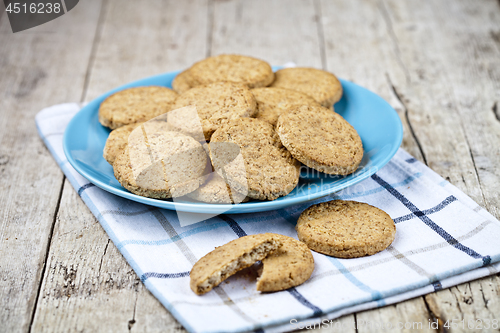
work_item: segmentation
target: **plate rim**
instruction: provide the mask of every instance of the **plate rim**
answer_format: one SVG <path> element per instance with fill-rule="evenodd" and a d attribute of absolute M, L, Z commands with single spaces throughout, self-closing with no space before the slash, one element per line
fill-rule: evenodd
<path fill-rule="evenodd" d="M 319 191 L 309 195 L 286 199 L 286 202 L 281 201 L 265 201 L 251 202 L 236 204 L 214 204 L 198 202 L 182 202 L 168 201 L 139 196 L 126 190 L 118 189 L 95 178 L 86 172 L 73 157 L 69 150 L 68 144 L 70 135 L 68 130 L 78 118 L 87 113 L 92 112 L 93 104 L 102 99 L 118 91 L 135 86 L 146 80 L 152 80 L 161 78 L 167 75 L 176 75 L 182 71 L 171 71 L 143 78 L 125 84 L 110 90 L 89 102 L 76 113 L 69 122 L 64 132 L 63 139 L 63 150 L 66 157 L 71 166 L 82 176 L 90 182 L 103 190 L 127 199 L 160 208 L 185 212 L 214 214 L 212 213 L 227 213 L 232 214 L 241 213 L 260 212 L 283 208 L 289 206 L 301 203 L 305 203 L 328 195 L 346 188 L 359 182 L 371 176 L 387 164 L 396 153 L 401 145 L 403 137 L 403 128 L 401 120 L 397 112 L 390 104 L 377 94 L 369 90 L 350 81 L 338 78 L 342 85 L 351 84 L 355 86 L 366 90 L 384 101 L 391 110 L 390 115 L 395 119 L 398 126 L 396 130 L 397 139 L 391 149 L 378 165 L 378 168 L 369 168 L 361 174 L 337 186 Z"/>

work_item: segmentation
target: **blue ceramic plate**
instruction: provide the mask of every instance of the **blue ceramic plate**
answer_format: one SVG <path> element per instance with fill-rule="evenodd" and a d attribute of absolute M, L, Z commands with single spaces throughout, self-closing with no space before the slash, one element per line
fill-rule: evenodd
<path fill-rule="evenodd" d="M 395 154 L 402 141 L 402 124 L 396 112 L 387 102 L 377 95 L 349 81 L 341 80 L 344 91 L 343 97 L 335 106 L 335 111 L 344 117 L 358 132 L 362 140 L 365 153 L 359 168 L 355 173 L 347 176 L 330 176 L 307 168 L 303 168 L 298 186 L 288 195 L 273 201 L 254 201 L 235 205 L 223 204 L 209 204 L 176 199 L 177 201 L 152 199 L 135 195 L 123 188 L 114 177 L 112 168 L 102 156 L 104 146 L 110 131 L 98 122 L 98 109 L 101 102 L 111 94 L 130 87 L 155 85 L 170 87 L 173 78 L 180 72 L 176 71 L 139 80 L 119 87 L 95 99 L 85 106 L 70 122 L 65 132 L 63 140 L 64 151 L 69 162 L 80 174 L 97 186 L 116 195 L 146 204 L 162 208 L 186 212 L 216 214 L 224 212 L 235 213 L 244 213 L 273 210 L 316 199 L 340 190 L 366 179 L 383 167 Z"/>

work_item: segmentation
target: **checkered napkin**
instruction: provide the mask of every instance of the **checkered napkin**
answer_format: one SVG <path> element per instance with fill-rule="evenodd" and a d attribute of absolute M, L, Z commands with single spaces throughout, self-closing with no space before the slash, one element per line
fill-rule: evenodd
<path fill-rule="evenodd" d="M 62 134 L 70 119 L 81 108 L 76 104 L 64 104 L 46 108 L 38 113 L 36 121 L 40 135 L 68 179 L 145 285 L 188 331 L 195 332 L 239 332 L 243 331 L 280 332 L 336 318 L 342 315 L 398 302 L 498 272 L 500 268 L 500 222 L 463 193 L 401 149 L 388 164 L 373 176 L 354 186 L 316 201 L 262 213 L 221 215 L 199 223 L 181 227 L 175 212 L 151 207 L 116 196 L 96 187 L 75 171 L 67 161 L 62 148 Z M 384 251 L 372 256 L 354 259 L 338 259 L 313 252 L 315 263 L 315 269 L 310 279 L 300 286 L 276 293 L 258 293 L 250 271 L 230 278 L 212 291 L 202 296 L 195 295 L 189 288 L 189 271 L 196 261 L 214 248 L 244 235 L 269 232 L 278 233 L 297 238 L 294 228 L 300 213 L 311 204 L 339 198 L 365 202 L 380 208 L 390 214 L 397 226 L 396 240 Z"/>

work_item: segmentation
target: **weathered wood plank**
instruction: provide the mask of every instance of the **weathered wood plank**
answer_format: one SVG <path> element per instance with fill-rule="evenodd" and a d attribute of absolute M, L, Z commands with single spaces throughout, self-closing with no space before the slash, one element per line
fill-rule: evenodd
<path fill-rule="evenodd" d="M 90 100 L 117 86 L 152 75 L 156 75 L 164 72 L 183 69 L 204 58 L 207 51 L 208 5 L 208 0 L 193 0 L 178 2 L 180 1 L 150 1 L 140 5 L 145 7 L 138 11 L 137 2 L 131 1 L 111 1 L 105 17 L 101 41 L 97 47 L 97 51 L 91 72 L 88 90 L 84 100 Z"/>
<path fill-rule="evenodd" d="M 99 8 L 99 3 L 87 2 L 70 13 L 39 27 L 13 34 L 5 13 L 0 25 L 0 127 L 0 202 L 0 281 L 0 296 L 2 307 L 0 314 L 2 329 L 7 332 L 28 331 L 41 279 L 56 208 L 59 200 L 63 178 L 62 173 L 38 136 L 33 117 L 41 108 L 57 103 L 79 99 L 83 84 Z M 74 89 L 61 89 L 70 86 Z"/>
<path fill-rule="evenodd" d="M 138 290 L 142 287 L 139 279 L 122 257 L 109 242 L 107 235 L 71 186 L 66 180 L 63 188 L 65 195 L 62 197 L 46 265 L 46 270 L 32 328 L 35 332 L 101 331 L 127 331 L 128 321 L 134 319 L 134 308 Z M 107 307 L 109 311 L 100 311 Z"/>
<path fill-rule="evenodd" d="M 419 63 L 419 70 L 415 69 L 415 53 L 424 56 L 435 50 L 423 41 L 430 35 L 435 36 L 436 25 L 440 25 L 444 18 L 429 19 L 427 12 L 434 12 L 432 8 L 420 9 L 420 15 L 411 22 L 420 3 L 412 2 L 413 7 L 409 9 L 399 2 L 391 2 L 392 5 L 402 7 L 407 17 L 399 17 L 399 25 L 395 24 L 384 2 L 366 2 L 361 6 L 356 2 L 331 2 L 323 1 L 321 5 L 323 17 L 327 64 L 332 71 L 353 80 L 375 91 L 391 103 L 401 116 L 406 133 L 402 146 L 415 156 L 429 163 L 431 167 L 465 191 L 482 205 L 483 199 L 466 139 L 470 140 L 469 135 L 461 130 L 462 125 L 453 112 L 441 112 L 450 118 L 449 124 L 445 124 L 438 118 L 429 125 L 431 117 L 445 117 L 434 113 L 443 108 L 443 100 L 434 96 L 445 87 L 444 83 L 428 83 L 424 86 L 414 82 L 420 80 L 421 71 L 431 70 L 444 76 L 454 76 L 453 81 L 458 80 L 457 71 L 450 67 L 440 71 L 432 66 L 430 58 Z M 380 309 L 370 311 L 355 315 L 358 321 L 392 321 L 406 316 L 406 322 L 425 322 L 434 315 L 426 311 L 426 303 L 420 298 Z M 490 6 L 475 14 L 474 22 L 459 20 L 459 24 L 463 27 L 480 26 L 481 17 L 489 16 L 488 22 L 495 18 L 499 8 L 491 8 L 496 5 L 490 2 Z M 419 37 L 423 40 L 409 45 L 413 39 L 405 32 L 415 30 L 417 25 L 421 25 L 427 21 L 434 26 Z M 447 56 L 451 59 L 462 51 L 451 41 L 441 47 L 448 52 Z M 436 38 L 437 43 L 459 34 L 447 31 L 441 36 Z M 491 21 L 477 39 L 484 40 L 486 30 L 493 29 Z M 424 98 L 426 103 L 418 103 L 422 97 L 420 92 L 424 89 L 431 97 Z M 424 155 L 420 157 L 420 144 L 417 137 L 425 137 L 422 149 Z M 476 6 L 472 8 L 462 8 L 456 15 L 473 10 Z M 484 118 L 489 124 L 494 114 L 490 114 Z M 490 145 L 500 141 L 490 137 Z M 434 294 L 424 298 L 431 302 L 434 298 Z M 483 280 L 473 281 L 470 285 L 481 284 Z M 398 308 L 410 307 L 400 314 Z M 418 134 L 415 138 L 408 134 L 414 131 Z M 329 13 L 343 13 L 341 15 L 328 16 Z M 473 119 L 467 119 L 472 123 L 479 123 Z M 457 155 L 455 149 L 461 149 L 461 153 Z M 443 158 L 450 162 L 442 164 Z M 358 331 L 367 331 L 360 326 Z M 458 132 L 458 139 L 452 135 Z M 440 314 L 448 312 L 435 310 Z M 424 48 L 427 52 L 417 52 Z M 446 62 L 446 57 L 442 57 L 442 62 Z M 481 134 L 478 130 L 473 136 Z M 469 57 L 468 62 L 475 64 Z M 457 165 L 450 170 L 449 166 Z M 446 13 L 443 7 L 442 13 Z M 451 147 L 457 147 L 447 151 Z"/>
<path fill-rule="evenodd" d="M 309 0 L 305 1 L 297 0 L 287 1 L 286 4 L 281 1 L 259 0 L 255 1 L 215 1 L 213 12 L 213 29 L 211 55 L 226 53 L 233 53 L 254 56 L 267 61 L 273 65 L 281 65 L 287 62 L 293 61 L 299 66 L 322 67 L 319 36 L 316 22 L 318 18 L 316 14 L 313 1 Z"/>
<path fill-rule="evenodd" d="M 138 278 L 71 187 L 65 184 L 49 256 L 48 268 L 45 275 L 33 327 L 38 331 L 106 331 L 127 330 L 141 332 L 185 331 L 163 306 L 147 291 Z M 98 36 L 88 75 L 88 88 L 83 97 L 87 101 L 121 84 L 150 75 L 184 68 L 206 56 L 208 1 L 149 1 L 145 10 L 137 11 L 137 1 L 121 1 L 108 1 L 103 14 L 103 24 Z M 69 291 L 70 298 L 56 291 L 62 288 Z"/>
<path fill-rule="evenodd" d="M 500 31 L 500 8 L 497 1 L 486 1 L 480 4 L 465 1 L 449 2 L 442 1 L 428 2 L 407 2 L 389 1 L 383 7 L 403 64 L 410 76 L 410 82 L 396 81 L 395 86 L 407 98 L 406 103 L 410 110 L 410 119 L 431 167 L 498 217 L 500 173 L 496 167 L 500 162 L 498 147 L 500 141 L 500 125 L 492 108 L 499 95 L 499 78 L 500 52 L 494 32 Z M 494 300 L 498 300 L 499 281 L 497 277 L 489 277 L 425 296 L 429 309 L 443 323 L 454 318 L 461 319 L 498 319 L 498 311 L 490 312 L 481 294 L 477 290 L 490 290 Z M 457 326 L 456 331 L 471 331 Z"/>
<path fill-rule="evenodd" d="M 410 153 L 420 160 L 425 161 L 407 119 L 407 109 L 394 92 L 391 77 L 396 77 L 405 82 L 407 73 L 399 63 L 387 30 L 387 26 L 380 14 L 380 10 L 376 2 L 360 2 L 346 1 L 321 1 L 320 6 L 325 42 L 326 63 L 327 69 L 341 77 L 345 78 L 371 90 L 378 94 L 391 104 L 398 113 L 403 124 L 404 134 L 402 146 Z M 422 297 L 395 305 L 356 314 L 358 332 L 385 331 L 399 332 L 398 323 L 412 322 L 426 324 L 430 316 Z"/>
<path fill-rule="evenodd" d="M 448 320 L 453 332 L 465 332 L 476 331 L 497 332 L 500 328 L 500 283 L 498 275 L 488 277 L 456 286 L 433 294 L 426 297 L 430 309 L 442 323 L 444 326 Z M 497 325 L 496 329 L 493 328 L 494 320 L 496 320 Z"/>
<path fill-rule="evenodd" d="M 321 1 L 320 6 L 325 43 L 326 63 L 326 69 L 341 77 L 354 82 L 376 93 L 385 99 L 398 112 L 404 127 L 403 147 L 411 154 L 420 160 L 424 161 L 417 143 L 414 138 L 406 117 L 407 110 L 393 90 L 391 77 L 396 77 L 404 81 L 407 74 L 398 62 L 388 35 L 386 24 L 379 14 L 379 9 L 376 2 L 363 2 L 361 6 L 359 2 L 347 1 Z"/>

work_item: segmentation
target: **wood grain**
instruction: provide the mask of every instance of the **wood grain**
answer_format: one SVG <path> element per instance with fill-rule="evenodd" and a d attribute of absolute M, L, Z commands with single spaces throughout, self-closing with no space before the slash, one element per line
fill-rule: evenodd
<path fill-rule="evenodd" d="M 325 44 L 326 63 L 327 69 L 341 77 L 354 82 L 375 92 L 391 104 L 398 113 L 403 124 L 404 134 L 402 146 L 412 155 L 424 162 L 425 160 L 407 117 L 409 112 L 405 105 L 398 97 L 394 89 L 392 81 L 396 78 L 400 81 L 406 82 L 408 74 L 398 58 L 398 51 L 394 47 L 387 24 L 381 13 L 380 3 L 374 2 L 365 2 L 362 7 L 356 2 L 347 0 L 334 2 L 321 0 L 320 5 Z M 359 332 L 384 331 L 400 331 L 397 327 L 398 322 L 414 322 L 427 323 L 430 317 L 423 298 L 420 298 L 381 308 L 363 312 L 355 315 Z M 376 323 L 393 325 L 393 329 L 371 325 Z"/>
<path fill-rule="evenodd" d="M 84 99 L 89 101 L 111 89 L 134 80 L 170 71 L 184 69 L 190 66 L 195 62 L 204 58 L 207 50 L 208 6 L 207 0 L 171 1 L 155 1 L 147 1 L 147 6 L 142 10 L 138 10 L 136 1 L 111 1 L 105 13 L 101 36 L 96 47 L 96 53 L 90 71 L 89 87 Z"/>
<path fill-rule="evenodd" d="M 65 183 L 47 264 L 48 269 L 45 274 L 33 326 L 35 331 L 109 331 L 156 332 L 173 331 L 186 332 L 183 328 L 145 287 L 119 252 L 91 213 L 83 203 L 70 185 Z M 111 1 L 104 6 L 101 14 L 102 24 L 98 31 L 87 75 L 88 84 L 82 98 L 90 100 L 114 87 L 146 76 L 187 67 L 206 55 L 207 21 L 208 5 L 206 1 L 148 1 L 148 10 L 137 12 L 137 1 Z"/>
<path fill-rule="evenodd" d="M 90 100 L 118 85 L 150 75 L 185 68 L 208 55 L 238 53 L 259 57 L 276 66 L 292 60 L 300 66 L 323 68 L 366 87 L 385 98 L 398 112 L 404 127 L 403 147 L 466 193 L 496 216 L 500 218 L 500 104 L 500 6 L 497 0 L 467 1 L 334 0 L 248 1 L 229 0 L 149 1 L 138 8 L 135 1 L 105 1 L 101 11 L 101 1 L 83 1 L 66 15 L 39 27 L 13 35 L 0 3 L 0 127 L 0 155 L 0 286 L 2 331 L 16 331 L 35 331 L 185 331 L 145 288 L 69 184 L 36 134 L 32 118 L 41 107 L 61 102 Z M 425 322 L 439 318 L 441 331 L 446 320 L 498 319 L 500 311 L 500 277 L 495 275 L 400 303 L 339 318 L 351 332 L 383 331 L 365 323 Z M 340 332 L 332 326 L 324 332 Z M 465 332 L 469 330 L 456 328 L 450 332 Z M 394 328 L 390 332 L 411 331 Z"/>
<path fill-rule="evenodd" d="M 4 17 L 0 23 L 0 205 L 0 284 L 0 296 L 2 307 L 0 312 L 1 330 L 8 332 L 28 331 L 39 288 L 54 221 L 54 213 L 58 205 L 63 179 L 61 171 L 39 137 L 34 122 L 34 116 L 43 107 L 66 101 L 78 101 L 82 89 L 100 4 L 94 1 L 76 8 L 70 13 L 39 27 L 13 34 L 8 20 Z M 57 34 L 50 31 L 62 31 Z M 65 89 L 71 85 L 74 89 Z"/>
<path fill-rule="evenodd" d="M 285 3 L 281 1 L 256 0 L 254 1 L 215 1 L 213 11 L 213 23 L 211 55 L 216 55 L 224 53 L 232 53 L 243 54 L 260 58 L 274 65 L 282 65 L 290 61 L 294 62 L 299 66 L 322 68 L 320 48 L 320 42 L 316 23 L 319 18 L 316 14 L 313 1 L 292 0 Z"/>
<path fill-rule="evenodd" d="M 394 37 L 401 51 L 400 56 L 411 77 L 411 85 L 396 80 L 396 86 L 407 99 L 412 123 L 421 142 L 430 167 L 462 190 L 498 218 L 499 214 L 499 169 L 492 166 L 500 164 L 500 152 L 497 147 L 500 140 L 500 124 L 493 109 L 500 92 L 498 70 L 500 63 L 500 55 L 495 33 L 500 31 L 500 11 L 497 1 L 484 1 L 481 6 L 475 6 L 466 1 L 448 2 L 440 1 L 421 4 L 390 1 L 386 4 L 388 18 L 392 23 Z M 425 296 L 429 309 L 442 323 L 454 319 L 491 319 L 491 313 L 480 292 L 471 292 L 489 290 L 498 297 L 500 286 L 498 277 L 488 277 Z M 457 332 L 470 330 L 455 328 Z M 423 48 L 427 52 L 414 52 Z"/>

